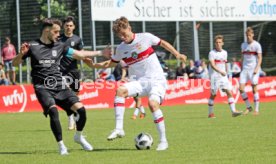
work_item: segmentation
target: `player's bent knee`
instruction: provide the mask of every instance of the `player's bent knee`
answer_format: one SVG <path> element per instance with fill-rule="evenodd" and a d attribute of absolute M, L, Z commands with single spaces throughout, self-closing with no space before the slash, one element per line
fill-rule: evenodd
<path fill-rule="evenodd" d="M 148 103 L 151 110 L 151 111 L 155 111 L 155 110 L 159 109 L 159 107 L 161 103 L 161 97 L 160 97 L 156 95 L 151 95 L 149 98 L 149 102 Z"/>
<path fill-rule="evenodd" d="M 84 107 L 83 107 L 79 109 L 78 108 L 77 113 L 80 115 L 86 117 L 86 111 Z"/>
<path fill-rule="evenodd" d="M 59 119 L 59 116 L 58 111 L 56 107 L 51 107 L 50 109 L 49 107 L 49 112 L 48 113 L 50 117 L 50 118 L 54 120 Z"/>
<path fill-rule="evenodd" d="M 75 112 L 79 109 L 83 107 L 83 104 L 80 102 L 78 102 L 74 104 L 73 105 L 71 108 L 71 110 L 75 111 Z"/>

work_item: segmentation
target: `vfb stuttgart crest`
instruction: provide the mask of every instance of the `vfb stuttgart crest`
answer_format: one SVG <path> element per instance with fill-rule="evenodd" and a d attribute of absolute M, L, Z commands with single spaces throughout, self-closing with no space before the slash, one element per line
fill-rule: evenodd
<path fill-rule="evenodd" d="M 72 47 L 75 46 L 75 42 L 73 41 L 71 41 L 71 45 Z"/>
<path fill-rule="evenodd" d="M 52 56 L 55 57 L 57 56 L 57 50 L 52 50 Z"/>
<path fill-rule="evenodd" d="M 131 54 L 132 58 L 137 59 L 138 58 L 138 54 L 136 52 L 132 52 Z"/>

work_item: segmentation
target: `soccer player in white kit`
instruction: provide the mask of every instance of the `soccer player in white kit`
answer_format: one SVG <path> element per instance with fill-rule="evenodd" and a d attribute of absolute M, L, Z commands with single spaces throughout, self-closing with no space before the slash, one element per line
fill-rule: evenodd
<path fill-rule="evenodd" d="M 208 117 L 211 118 L 215 118 L 213 107 L 214 103 L 214 100 L 216 96 L 218 89 L 222 89 L 227 95 L 228 99 L 228 101 L 233 118 L 242 114 L 242 112 L 236 110 L 235 105 L 234 99 L 230 90 L 231 90 L 231 85 L 228 79 L 227 74 L 226 66 L 227 62 L 227 51 L 226 51 L 222 48 L 224 44 L 224 39 L 222 35 L 217 35 L 214 40 L 215 44 L 215 49 L 211 50 L 209 53 L 209 59 L 211 67 L 210 72 L 211 90 L 211 94 L 208 103 L 208 110 L 209 112 Z"/>
<path fill-rule="evenodd" d="M 115 21 L 113 25 L 113 31 L 123 42 L 116 48 L 116 54 L 113 55 L 111 60 L 101 63 L 91 64 L 93 68 L 113 67 L 122 60 L 128 65 L 128 67 L 130 82 L 125 83 L 116 90 L 116 95 L 114 101 L 114 107 L 116 124 L 115 128 L 106 139 L 111 140 L 125 136 L 125 133 L 123 129 L 123 120 L 125 109 L 125 97 L 146 96 L 150 99 L 148 104 L 150 109 L 159 134 L 160 140 L 156 150 L 160 151 L 168 149 L 168 144 L 165 131 L 165 126 L 163 114 L 160 109 L 160 105 L 165 95 L 167 86 L 167 82 L 163 74 L 163 71 L 159 62 L 157 56 L 152 47 L 159 45 L 167 50 L 177 58 L 185 62 L 187 57 L 179 53 L 171 44 L 149 33 L 133 33 L 127 18 L 121 17 Z"/>
<path fill-rule="evenodd" d="M 243 59 L 242 66 L 242 71 L 240 74 L 240 88 L 241 95 L 246 104 L 246 110 L 244 113 L 245 115 L 252 111 L 253 110 L 248 99 L 248 97 L 244 89 L 247 82 L 250 81 L 252 86 L 254 97 L 254 102 L 255 108 L 254 115 L 258 115 L 259 113 L 259 94 L 257 88 L 257 86 L 259 78 L 259 73 L 261 68 L 262 58 L 262 50 L 261 46 L 258 42 L 254 40 L 254 32 L 252 28 L 248 27 L 246 31 L 247 42 L 242 43 L 241 47 Z"/>

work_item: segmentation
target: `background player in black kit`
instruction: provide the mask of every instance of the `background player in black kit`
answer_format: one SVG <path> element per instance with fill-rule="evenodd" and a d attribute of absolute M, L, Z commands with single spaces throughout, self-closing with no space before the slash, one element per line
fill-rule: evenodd
<path fill-rule="evenodd" d="M 90 151 L 94 149 L 81 134 L 86 122 L 86 112 L 84 106 L 79 100 L 79 99 L 73 91 L 69 89 L 62 79 L 62 75 L 59 69 L 61 57 L 65 56 L 77 59 L 82 59 L 93 56 L 98 55 L 101 51 L 79 51 L 73 49 L 61 42 L 57 41 L 60 34 L 60 29 L 62 24 L 60 20 L 53 18 L 45 18 L 42 23 L 42 30 L 41 37 L 38 39 L 29 43 L 23 43 L 21 46 L 20 52 L 13 61 L 13 65 L 19 65 L 22 61 L 28 57 L 30 57 L 32 70 L 31 75 L 35 92 L 39 102 L 43 108 L 45 116 L 50 115 L 50 125 L 59 147 L 59 153 L 62 155 L 67 155 L 68 153 L 67 149 L 62 139 L 62 131 L 58 111 L 56 105 L 58 105 L 69 113 L 76 113 L 76 126 L 77 130 L 74 136 L 75 142 L 81 145 L 84 150 Z M 107 51 L 102 51 L 105 53 L 110 53 Z"/>
<path fill-rule="evenodd" d="M 80 87 L 80 82 L 81 76 L 80 72 L 78 68 L 78 61 L 75 59 L 68 57 L 64 56 L 61 60 L 60 66 L 63 77 L 67 80 L 69 87 L 78 95 Z M 68 16 L 63 20 L 63 24 L 64 32 L 60 37 L 60 41 L 64 43 L 68 46 L 74 49 L 78 50 L 82 50 L 84 45 L 82 39 L 78 36 L 74 34 L 75 26 L 75 22 L 74 17 L 70 16 Z M 68 115 L 68 129 L 70 130 L 74 130 L 76 126 L 73 113 L 72 115 Z"/>

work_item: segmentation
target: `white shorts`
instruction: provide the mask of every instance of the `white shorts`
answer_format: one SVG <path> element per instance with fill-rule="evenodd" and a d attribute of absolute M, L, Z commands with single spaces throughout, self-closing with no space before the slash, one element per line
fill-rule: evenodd
<path fill-rule="evenodd" d="M 123 84 L 127 89 L 128 91 L 128 96 L 131 97 L 135 97 L 137 96 L 142 97 L 146 96 L 149 97 L 152 95 L 154 95 L 160 97 L 160 101 L 161 103 L 164 98 L 165 94 L 166 94 L 167 82 L 166 80 L 152 81 L 139 80 L 137 81 L 133 81 Z"/>
<path fill-rule="evenodd" d="M 218 90 L 218 89 L 222 89 L 231 90 L 232 88 L 232 86 L 227 77 L 228 76 L 225 76 L 221 77 L 211 77 L 211 91 L 212 95 L 216 95 L 216 94 Z"/>
<path fill-rule="evenodd" d="M 254 69 L 250 70 L 242 70 L 242 72 L 240 74 L 240 84 L 245 84 L 249 81 L 250 81 L 252 85 L 256 85 L 258 84 L 259 76 L 259 72 L 256 74 L 254 74 Z"/>

